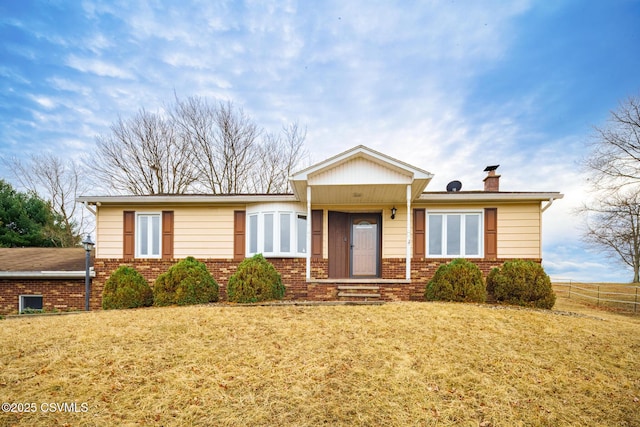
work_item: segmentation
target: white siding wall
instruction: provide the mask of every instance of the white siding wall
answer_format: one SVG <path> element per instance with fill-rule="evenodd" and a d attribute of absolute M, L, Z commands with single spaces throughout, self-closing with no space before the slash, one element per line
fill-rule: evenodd
<path fill-rule="evenodd" d="M 308 185 L 349 185 L 360 184 L 364 185 L 385 184 L 411 184 L 411 177 L 398 171 L 390 169 L 374 162 L 363 158 L 356 158 L 309 178 Z"/>

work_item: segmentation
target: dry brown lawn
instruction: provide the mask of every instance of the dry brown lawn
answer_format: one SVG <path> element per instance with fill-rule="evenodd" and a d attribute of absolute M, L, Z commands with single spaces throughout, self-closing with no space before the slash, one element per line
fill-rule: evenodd
<path fill-rule="evenodd" d="M 0 425 L 54 425 L 307 426 L 325 425 L 360 426 L 526 426 L 531 425 L 640 426 L 640 317 L 591 310 L 560 298 L 556 311 L 539 311 L 489 306 L 445 303 L 396 303 L 379 306 L 296 306 L 260 307 L 209 306 L 156 308 L 122 311 L 106 311 L 60 316 L 28 316 L 0 321 L 0 401 L 31 406 L 35 413 L 0 413 Z"/>
<path fill-rule="evenodd" d="M 605 283 L 597 283 L 563 282 L 554 284 L 554 289 L 557 295 L 585 304 L 597 307 L 620 311 L 626 311 L 640 314 L 640 288 L 635 284 Z"/>

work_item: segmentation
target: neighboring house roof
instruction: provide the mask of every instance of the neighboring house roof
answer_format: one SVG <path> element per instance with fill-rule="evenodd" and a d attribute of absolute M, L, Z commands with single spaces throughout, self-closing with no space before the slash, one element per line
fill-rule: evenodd
<path fill-rule="evenodd" d="M 0 278 L 70 278 L 85 277 L 86 251 L 82 248 L 0 248 Z M 93 257 L 91 257 L 90 265 L 92 265 Z"/>

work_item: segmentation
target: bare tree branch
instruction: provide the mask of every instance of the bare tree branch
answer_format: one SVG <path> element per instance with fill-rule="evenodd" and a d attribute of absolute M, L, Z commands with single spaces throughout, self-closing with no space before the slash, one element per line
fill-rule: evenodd
<path fill-rule="evenodd" d="M 288 176 L 306 154 L 303 147 L 307 131 L 295 123 L 283 129 L 281 137 L 266 133 L 240 108 L 229 101 L 210 104 L 205 98 L 193 97 L 180 99 L 176 96 L 174 104 L 167 108 L 166 116 L 148 113 L 143 108 L 131 119 L 120 119 L 111 126 L 110 132 L 97 138 L 98 153 L 94 168 L 98 180 L 107 184 L 117 192 L 132 194 L 169 194 L 199 191 L 215 194 L 238 194 L 251 191 L 269 193 L 288 192 Z"/>
<path fill-rule="evenodd" d="M 2 160 L 13 173 L 15 179 L 19 186 L 32 193 L 37 194 L 44 200 L 48 201 L 53 211 L 56 215 L 65 234 L 59 238 L 63 246 L 75 246 L 81 241 L 81 234 L 85 234 L 90 223 L 85 216 L 85 210 L 77 208 L 76 197 L 88 190 L 88 184 L 81 177 L 83 173 L 79 164 L 72 160 L 64 160 L 52 154 L 31 155 L 27 163 L 16 158 Z"/>
<path fill-rule="evenodd" d="M 601 128 L 595 127 L 595 137 L 590 155 L 584 161 L 586 169 L 590 172 L 591 190 L 595 196 L 593 201 L 587 203 L 578 211 L 587 217 L 583 234 L 584 241 L 591 246 L 602 249 L 611 256 L 630 266 L 633 270 L 633 282 L 640 282 L 640 131 L 640 97 L 630 97 L 619 105 L 617 111 L 612 111 L 606 126 Z"/>
<path fill-rule="evenodd" d="M 178 194 L 187 192 L 197 179 L 196 169 L 193 165 L 193 151 L 190 141 L 176 136 L 173 124 L 158 114 L 149 113 L 142 108 L 133 118 L 126 120 L 120 118 L 111 127 L 111 133 L 97 137 L 97 157 L 93 166 L 95 174 L 99 180 L 109 183 L 114 190 L 130 194 Z"/>

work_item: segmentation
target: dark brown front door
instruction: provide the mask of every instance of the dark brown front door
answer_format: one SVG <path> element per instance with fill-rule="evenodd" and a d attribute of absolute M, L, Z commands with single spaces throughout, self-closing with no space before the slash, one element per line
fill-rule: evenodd
<path fill-rule="evenodd" d="M 329 229 L 329 252 L 329 278 L 358 278 L 379 277 L 381 230 L 381 214 L 360 214 L 329 211 L 328 221 Z"/>
<path fill-rule="evenodd" d="M 329 278 L 349 278 L 349 266 L 348 262 L 349 258 L 349 214 L 341 212 L 328 211 L 328 240 Z"/>

